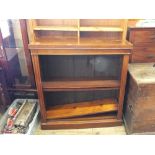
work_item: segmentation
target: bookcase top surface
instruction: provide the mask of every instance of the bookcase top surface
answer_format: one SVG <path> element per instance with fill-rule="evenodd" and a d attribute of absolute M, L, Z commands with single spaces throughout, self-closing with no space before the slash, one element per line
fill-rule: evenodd
<path fill-rule="evenodd" d="M 132 49 L 132 45 L 131 43 L 127 41 L 122 41 L 124 42 L 117 40 L 113 40 L 115 41 L 109 40 L 111 41 L 106 40 L 92 39 L 80 39 L 79 42 L 77 40 L 73 39 L 66 39 L 62 38 L 62 40 L 57 41 L 56 39 L 52 40 L 48 39 L 44 40 L 46 39 L 41 40 L 41 39 L 37 41 L 33 42 L 32 41 L 29 45 L 29 49 L 48 49 L 61 48 L 82 49 L 92 49 L 90 48 L 99 49 Z"/>

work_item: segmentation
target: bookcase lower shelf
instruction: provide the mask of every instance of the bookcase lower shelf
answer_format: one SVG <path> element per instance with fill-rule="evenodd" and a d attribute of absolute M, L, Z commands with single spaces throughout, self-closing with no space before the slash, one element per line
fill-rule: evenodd
<path fill-rule="evenodd" d="M 61 105 L 59 105 L 49 108 L 50 109 L 46 111 L 47 119 L 52 119 L 67 118 L 79 116 L 91 115 L 95 114 L 111 112 L 117 111 L 117 105 L 118 105 L 114 99 L 102 99 L 100 100 L 88 101 L 76 103 L 67 104 Z"/>

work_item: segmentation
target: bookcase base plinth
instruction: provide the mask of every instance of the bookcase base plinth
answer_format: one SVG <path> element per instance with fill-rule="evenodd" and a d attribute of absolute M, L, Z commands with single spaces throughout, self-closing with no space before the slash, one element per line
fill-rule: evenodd
<path fill-rule="evenodd" d="M 64 129 L 74 129 L 91 128 L 106 127 L 121 126 L 122 124 L 122 120 L 118 120 L 117 118 L 113 118 L 105 119 L 98 118 L 94 119 L 87 120 L 86 118 L 86 120 L 82 119 L 80 120 L 76 119 L 70 120 L 49 120 L 45 123 L 41 123 L 41 129 L 45 130 L 49 130 Z"/>

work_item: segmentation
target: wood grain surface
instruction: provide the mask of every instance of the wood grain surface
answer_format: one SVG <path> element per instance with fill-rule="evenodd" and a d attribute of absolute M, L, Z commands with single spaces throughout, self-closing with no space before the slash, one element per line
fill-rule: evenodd
<path fill-rule="evenodd" d="M 71 117 L 88 115 L 93 114 L 102 113 L 112 111 L 117 111 L 117 104 L 115 100 L 109 99 L 105 99 L 101 100 L 98 100 L 86 102 L 75 103 L 69 104 L 60 105 L 52 107 L 46 111 L 48 120 L 49 119 L 62 118 L 67 118 Z"/>

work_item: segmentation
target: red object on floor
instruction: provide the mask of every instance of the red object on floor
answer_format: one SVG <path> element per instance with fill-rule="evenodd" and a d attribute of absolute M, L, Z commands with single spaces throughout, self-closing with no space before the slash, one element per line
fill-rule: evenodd
<path fill-rule="evenodd" d="M 13 117 L 13 115 L 14 117 L 17 112 L 17 109 L 15 108 L 10 108 L 9 112 L 8 113 L 9 115 Z"/>
<path fill-rule="evenodd" d="M 8 128 L 12 128 L 14 123 L 12 119 L 10 118 L 8 118 L 7 121 L 7 126 Z"/>

